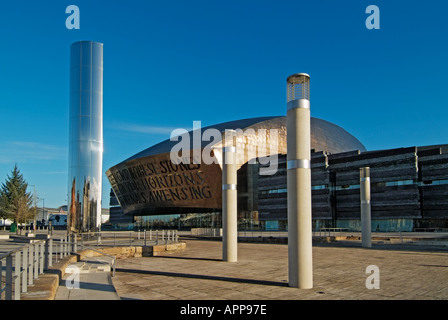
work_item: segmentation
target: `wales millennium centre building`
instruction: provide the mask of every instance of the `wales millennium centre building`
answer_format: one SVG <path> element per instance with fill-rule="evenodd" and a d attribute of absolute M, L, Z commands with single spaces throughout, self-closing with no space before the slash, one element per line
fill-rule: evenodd
<path fill-rule="evenodd" d="M 135 223 L 150 227 L 190 228 L 195 227 L 222 228 L 222 139 L 203 138 L 210 129 L 224 136 L 226 130 L 236 130 L 237 169 L 238 229 L 243 230 L 287 230 L 286 127 L 286 116 L 275 116 L 237 120 L 186 132 L 175 139 L 169 139 L 140 152 L 107 170 L 106 174 L 111 184 L 111 224 L 117 226 Z M 371 167 L 371 185 L 372 230 L 385 231 L 410 231 L 422 228 L 448 228 L 448 145 L 416 147 L 406 147 L 386 150 L 368 151 L 360 141 L 341 127 L 321 119 L 311 118 L 311 161 L 313 230 L 334 227 L 360 230 L 360 198 L 359 167 Z M 173 151 L 182 139 L 190 151 L 179 164 L 171 161 Z"/>

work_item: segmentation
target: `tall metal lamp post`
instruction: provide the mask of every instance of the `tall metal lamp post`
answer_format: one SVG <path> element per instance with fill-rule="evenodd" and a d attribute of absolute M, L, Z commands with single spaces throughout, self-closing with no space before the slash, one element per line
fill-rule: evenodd
<path fill-rule="evenodd" d="M 311 184 L 310 125 L 310 76 L 304 72 L 291 75 L 287 79 L 287 185 L 288 223 L 288 260 L 289 286 L 304 289 L 313 288 L 312 247 L 312 227 Z"/>

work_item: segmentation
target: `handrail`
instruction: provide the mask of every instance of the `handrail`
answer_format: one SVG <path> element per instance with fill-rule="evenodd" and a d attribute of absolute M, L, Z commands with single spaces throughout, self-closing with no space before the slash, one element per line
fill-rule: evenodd
<path fill-rule="evenodd" d="M 178 242 L 179 240 L 178 230 L 149 230 L 143 229 L 145 230 L 129 231 L 105 231 L 89 232 L 77 233 L 76 236 L 80 237 L 81 243 L 88 242 L 93 246 L 93 242 L 97 242 L 97 247 L 101 245 L 104 246 L 108 243 L 113 242 L 113 246 L 132 245 L 133 242 L 138 241 L 143 241 L 145 247 L 147 245 L 147 241 L 153 241 L 159 244 L 160 240 L 164 243 L 173 242 Z M 128 242 L 126 245 L 126 240 Z M 87 240 L 84 238 L 87 237 Z"/>
<path fill-rule="evenodd" d="M 13 285 L 14 287 L 14 300 L 20 300 L 20 294 L 27 292 L 27 286 L 33 284 L 33 280 L 38 278 L 38 273 L 42 274 L 44 271 L 44 257 L 48 254 L 43 250 L 46 240 L 38 240 L 32 243 L 25 244 L 6 253 L 0 255 L 0 267 L 2 266 L 2 260 L 6 260 L 5 285 L 2 287 L 2 279 L 3 275 L 0 268 L 0 298 L 1 300 L 2 293 L 5 292 L 5 299 L 10 301 L 13 297 Z"/>
<path fill-rule="evenodd" d="M 37 240 L 37 241 L 32 243 L 26 244 L 23 245 L 19 247 L 7 252 L 0 255 L 0 260 L 5 258 L 9 255 L 11 255 L 17 252 L 18 251 L 23 251 L 21 250 L 25 247 L 28 247 L 36 244 L 39 243 L 45 242 L 45 240 Z"/>

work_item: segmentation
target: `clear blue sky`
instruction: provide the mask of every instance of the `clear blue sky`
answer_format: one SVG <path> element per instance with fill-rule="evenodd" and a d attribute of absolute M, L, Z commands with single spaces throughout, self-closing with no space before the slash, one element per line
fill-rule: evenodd
<path fill-rule="evenodd" d="M 106 1 L 53 0 L 41 1 L 2 1 L 0 8 L 0 181 L 4 181 L 16 162 L 30 185 L 36 185 L 38 196 L 45 199 L 45 206 L 56 207 L 65 203 L 67 198 L 69 80 L 69 47 L 74 41 L 91 40 L 104 43 L 104 171 L 140 151 L 167 138 L 172 128 L 191 128 L 193 121 L 202 121 L 203 126 L 243 118 L 286 114 L 286 77 L 292 73 L 305 72 L 311 75 L 311 115 L 340 125 L 359 139 L 369 150 L 448 143 L 448 79 L 448 5 L 446 1 L 375 0 L 331 1 L 194 0 L 154 1 L 150 0 Z M 80 30 L 68 30 L 65 25 L 67 5 L 76 4 L 80 10 Z M 380 12 L 380 30 L 368 30 L 365 25 L 367 5 L 378 5 Z M 108 207 L 110 184 L 103 175 L 103 207 Z"/>

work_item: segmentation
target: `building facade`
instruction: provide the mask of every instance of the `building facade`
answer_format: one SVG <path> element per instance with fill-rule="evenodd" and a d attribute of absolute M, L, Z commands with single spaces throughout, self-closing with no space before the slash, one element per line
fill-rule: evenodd
<path fill-rule="evenodd" d="M 387 150 L 363 152 L 356 150 L 349 152 L 330 154 L 323 152 L 312 152 L 311 170 L 312 174 L 312 207 L 313 229 L 318 230 L 323 227 L 342 228 L 359 231 L 361 227 L 360 214 L 360 198 L 359 167 L 370 167 L 372 231 L 406 231 L 448 228 L 448 151 L 446 146 L 431 146 L 429 147 L 412 147 Z M 258 219 L 265 229 L 287 229 L 286 157 L 282 155 L 279 159 L 279 170 L 275 176 L 259 176 L 258 209 Z"/>

